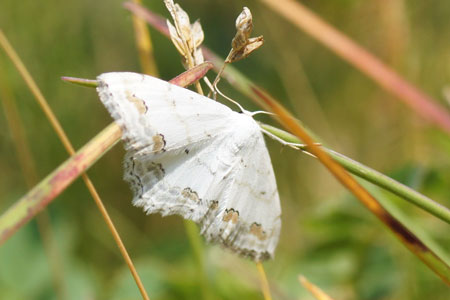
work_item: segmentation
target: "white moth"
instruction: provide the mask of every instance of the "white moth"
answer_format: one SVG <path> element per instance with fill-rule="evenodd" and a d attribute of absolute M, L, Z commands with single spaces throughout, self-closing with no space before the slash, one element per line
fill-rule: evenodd
<path fill-rule="evenodd" d="M 226 106 L 191 91 L 150 76 L 133 73 L 105 73 L 98 77 L 98 92 L 101 100 L 114 119 L 122 129 L 126 149 L 124 178 L 130 185 L 134 193 L 133 204 L 144 209 L 148 214 L 160 212 L 163 216 L 178 214 L 199 224 L 202 234 L 209 242 L 217 242 L 243 256 L 259 261 L 273 257 L 278 240 L 281 226 L 281 212 L 278 193 L 273 169 L 260 127 L 250 114 L 235 112 Z"/>

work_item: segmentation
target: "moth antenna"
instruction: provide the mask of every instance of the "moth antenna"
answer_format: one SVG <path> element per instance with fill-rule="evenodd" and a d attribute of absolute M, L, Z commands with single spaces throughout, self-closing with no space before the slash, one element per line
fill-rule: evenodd
<path fill-rule="evenodd" d="M 276 116 L 276 114 L 271 112 L 263 111 L 253 111 L 255 112 L 251 112 L 250 114 L 252 117 L 258 114 L 263 114 L 272 115 Z"/>
<path fill-rule="evenodd" d="M 214 85 L 214 90 L 220 95 L 231 102 L 238 106 L 241 111 L 241 112 L 248 113 L 239 103 L 225 95 L 219 90 L 217 86 L 217 82 L 215 82 Z"/>

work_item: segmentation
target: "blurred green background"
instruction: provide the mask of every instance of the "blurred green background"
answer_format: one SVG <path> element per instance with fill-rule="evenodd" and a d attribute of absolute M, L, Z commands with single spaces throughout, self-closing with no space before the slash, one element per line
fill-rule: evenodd
<path fill-rule="evenodd" d="M 235 67 L 276 97 L 333 149 L 409 185 L 435 200 L 450 206 L 450 139 L 447 135 L 431 127 L 401 103 L 304 33 L 299 31 L 258 1 L 198 1 L 179 1 L 193 21 L 200 17 L 205 34 L 205 45 L 225 57 L 234 33 L 234 20 L 244 6 L 249 6 L 254 16 L 254 35 L 264 34 L 266 44 L 246 60 L 236 63 Z M 281 198 L 283 227 L 275 260 L 264 263 L 275 299 L 313 299 L 297 281 L 297 275 L 302 274 L 337 299 L 449 299 L 449 288 L 403 246 L 315 160 L 268 140 Z M 64 83 L 59 76 L 71 76 L 94 79 L 100 73 L 112 71 L 140 71 L 130 13 L 122 9 L 122 1 L 30 1 L 2 0 L 0 4 L 0 26 L 28 67 L 77 150 L 112 121 L 93 90 Z M 62 273 L 61 279 L 67 299 L 139 299 L 139 293 L 100 214 L 82 181 L 78 180 L 49 206 L 52 235 L 58 254 L 46 257 L 35 221 L 31 222 L 0 247 L 0 299 L 57 299 L 48 260 L 56 260 Z M 450 81 L 450 1 L 393 0 L 383 1 L 342 0 L 308 3 L 311 9 L 374 53 L 408 79 L 448 107 L 450 100 L 443 97 L 443 89 Z M 146 215 L 131 205 L 131 193 L 122 178 L 123 146 L 117 145 L 89 170 L 89 174 L 116 224 L 152 299 L 197 299 L 202 296 L 196 264 L 181 218 Z M 4 90 L 9 90 L 20 112 L 40 180 L 67 158 L 66 152 L 16 70 L 4 53 L 0 50 L 0 80 Z M 212 299 L 262 299 L 255 265 L 215 246 L 205 245 L 205 262 Z M 0 213 L 28 191 L 4 113 L 0 117 Z M 443 253 L 450 253 L 449 226 L 391 195 L 367 185 L 374 195 L 393 206 L 413 224 L 416 232 Z M 151 30 L 160 77 L 167 80 L 183 71 L 178 54 L 168 39 Z M 240 102 L 250 111 L 258 108 L 222 81 L 221 90 Z M 162 1 L 147 1 L 143 4 L 168 18 Z M 259 120 L 274 124 L 269 118 L 257 116 Z"/>

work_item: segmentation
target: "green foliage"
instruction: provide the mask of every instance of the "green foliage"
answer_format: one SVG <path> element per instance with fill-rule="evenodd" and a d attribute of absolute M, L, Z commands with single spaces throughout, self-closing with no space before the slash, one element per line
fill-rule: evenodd
<path fill-rule="evenodd" d="M 256 35 L 263 34 L 267 43 L 245 61 L 235 65 L 246 75 L 284 101 L 294 114 L 323 138 L 333 148 L 410 186 L 450 207 L 450 144 L 448 135 L 428 127 L 409 110 L 310 38 L 298 32 L 257 2 L 244 3 L 252 9 Z M 282 233 L 275 260 L 265 265 L 275 298 L 300 298 L 307 294 L 296 280 L 301 273 L 336 299 L 446 299 L 448 288 L 406 249 L 316 162 L 274 142 L 268 141 L 279 187 L 284 215 Z M 122 9 L 121 1 L 48 1 L 44 2 L 4 0 L 0 5 L 0 25 L 37 81 L 75 146 L 79 148 L 112 121 L 93 90 L 62 83 L 59 76 L 70 76 L 90 78 L 107 71 L 139 71 L 130 15 Z M 314 3 L 313 10 L 350 35 L 435 98 L 441 99 L 442 88 L 450 83 L 449 65 L 450 33 L 450 1 L 349 1 Z M 131 194 L 122 179 L 121 161 L 124 151 L 118 146 L 88 171 L 115 222 L 151 298 L 156 299 L 193 299 L 202 296 L 194 257 L 179 217 L 146 216 L 142 211 L 131 206 Z M 54 242 L 58 250 L 68 299 L 138 299 L 138 291 L 104 223 L 84 185 L 77 181 L 50 206 Z M 35 222 L 31 222 L 0 248 L 0 299 L 56 299 L 49 266 L 43 247 Z M 56 168 L 67 156 L 21 79 L 4 55 L 0 52 L 1 76 L 12 91 L 25 125 L 40 179 Z M 254 265 L 214 246 L 205 246 L 205 270 L 215 299 L 262 299 Z M 193 19 L 200 17 L 206 34 L 204 43 L 225 57 L 234 32 L 234 20 L 243 3 L 236 1 L 208 1 L 180 2 Z M 7 126 L 5 115 L 0 113 L 1 212 L 27 191 Z M 373 189 L 376 194 L 398 208 L 444 255 L 450 251 L 449 226 L 388 194 Z M 182 71 L 177 54 L 170 42 L 153 31 L 155 54 L 162 78 L 170 79 Z M 224 83 L 223 92 L 233 95 L 245 108 L 254 109 L 254 104 L 237 97 Z M 158 1 L 147 1 L 146 5 L 168 16 Z"/>

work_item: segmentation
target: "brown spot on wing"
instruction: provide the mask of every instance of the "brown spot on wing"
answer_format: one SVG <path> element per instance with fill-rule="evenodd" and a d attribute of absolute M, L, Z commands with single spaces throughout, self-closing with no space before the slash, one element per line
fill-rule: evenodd
<path fill-rule="evenodd" d="M 182 190 L 181 194 L 183 197 L 195 202 L 199 202 L 200 200 L 198 194 L 190 188 L 189 187 Z"/>
<path fill-rule="evenodd" d="M 164 146 L 165 148 L 166 142 L 164 138 L 164 135 L 160 134 L 158 134 L 153 136 L 152 135 L 153 145 L 153 151 L 156 152 L 165 151 Z"/>
<path fill-rule="evenodd" d="M 126 91 L 126 96 L 127 100 L 134 104 L 136 108 L 140 114 L 144 114 L 146 113 L 148 108 L 147 107 L 144 101 L 144 100 L 141 99 L 137 97 L 129 91 Z"/>
<path fill-rule="evenodd" d="M 265 231 L 263 231 L 261 224 L 254 222 L 250 227 L 250 233 L 256 236 L 261 241 L 266 239 L 267 237 L 267 235 Z"/>
<path fill-rule="evenodd" d="M 146 165 L 145 166 L 144 164 L 146 173 L 153 173 L 154 176 L 159 180 L 160 180 L 164 177 L 165 173 L 165 171 L 161 164 L 159 163 L 150 162 Z"/>
<path fill-rule="evenodd" d="M 211 200 L 210 209 L 214 210 L 218 208 L 218 202 L 217 200 L 213 200 L 212 202 Z"/>
<path fill-rule="evenodd" d="M 230 209 L 226 209 L 222 219 L 224 222 L 228 222 L 230 221 L 234 224 L 236 224 L 239 218 L 239 212 L 237 211 L 232 208 Z"/>

